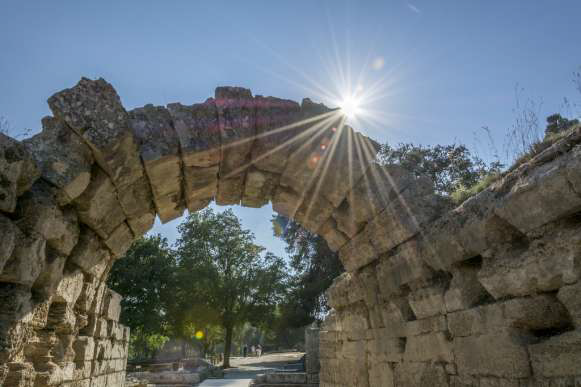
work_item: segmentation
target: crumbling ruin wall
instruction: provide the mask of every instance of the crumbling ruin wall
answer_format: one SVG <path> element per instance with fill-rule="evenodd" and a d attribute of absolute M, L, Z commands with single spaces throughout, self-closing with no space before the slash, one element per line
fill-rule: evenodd
<path fill-rule="evenodd" d="M 321 387 L 382 386 L 489 387 L 576 386 L 581 384 L 581 210 L 581 139 L 581 128 L 577 128 L 566 137 L 492 186 L 436 220 L 421 226 L 406 224 L 387 210 L 341 250 L 341 258 L 350 271 L 336 280 L 328 293 L 334 311 L 327 319 L 320 334 Z M 383 222 L 389 224 L 380 233 L 374 232 L 374 224 Z M 404 199 L 394 199 L 393 206 L 405 205 Z"/>
<path fill-rule="evenodd" d="M 576 213 L 581 210 L 580 150 L 575 145 L 581 136 L 577 131 L 492 187 L 452 211 L 447 201 L 434 193 L 432 182 L 396 166 L 382 167 L 375 163 L 378 144 L 345 125 L 342 113 L 306 99 L 301 103 L 270 97 L 254 96 L 246 88 L 218 87 L 214 98 L 192 105 L 147 106 L 126 111 L 113 87 L 104 80 L 82 79 L 75 87 L 54 94 L 48 101 L 54 116 L 44 118 L 42 133 L 21 142 L 0 134 L 0 386 L 122 387 L 130 332 L 119 324 L 120 296 L 105 287 L 106 278 L 115 260 L 122 256 L 134 240 L 150 230 L 157 215 L 164 222 L 205 207 L 211 202 L 259 207 L 272 202 L 274 210 L 301 223 L 307 229 L 322 236 L 339 255 L 348 272 L 338 279 L 328 294 L 335 310 L 320 332 L 320 381 L 324 386 L 508 386 L 549 379 L 567 383 L 579 370 L 581 344 L 576 329 L 581 311 L 578 294 L 579 250 Z"/>

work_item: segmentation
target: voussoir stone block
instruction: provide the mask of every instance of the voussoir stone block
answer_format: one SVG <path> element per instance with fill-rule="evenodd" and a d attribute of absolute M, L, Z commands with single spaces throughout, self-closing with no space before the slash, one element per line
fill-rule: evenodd
<path fill-rule="evenodd" d="M 377 259 L 378 254 L 372 243 L 370 233 L 368 228 L 366 228 L 358 234 L 342 247 L 339 251 L 339 257 L 344 266 L 347 271 L 354 271 L 368 264 Z"/>
<path fill-rule="evenodd" d="M 319 229 L 318 234 L 322 236 L 326 241 L 330 249 L 335 252 L 337 251 L 349 241 L 349 238 L 339 230 L 335 220 L 333 218 L 329 218 Z"/>
<path fill-rule="evenodd" d="M 178 103 L 169 104 L 168 108 L 178 137 L 183 165 L 185 182 L 185 197 L 190 213 L 204 207 L 203 203 L 208 203 L 216 196 L 218 174 L 221 157 L 221 140 L 217 109 L 214 99 L 208 99 L 206 102 L 189 106 L 182 105 Z"/>
<path fill-rule="evenodd" d="M 417 234 L 421 226 L 431 221 L 441 212 L 444 207 L 443 200 L 433 193 L 433 183 L 425 179 L 418 179 L 415 183 L 411 185 L 394 199 L 388 206 L 371 221 L 367 227 L 370 233 L 373 245 L 378 253 L 386 252 Z"/>
<path fill-rule="evenodd" d="M 254 99 L 250 90 L 238 87 L 217 87 L 215 93 L 215 103 L 217 109 L 221 140 L 221 156 L 218 189 L 216 200 L 217 204 L 223 205 L 240 204 L 244 188 L 245 172 L 251 163 L 250 155 L 256 132 L 256 120 Z"/>
<path fill-rule="evenodd" d="M 272 199 L 279 180 L 280 176 L 274 173 L 260 170 L 255 168 L 252 168 L 247 171 L 242 200 L 242 206 L 249 207 L 259 208 L 267 204 Z"/>
<path fill-rule="evenodd" d="M 28 190 L 40 175 L 40 171 L 37 166 L 36 163 L 23 144 L 10 137 L 0 133 L 0 211 L 11 213 L 15 210 L 18 197 Z"/>
<path fill-rule="evenodd" d="M 84 276 L 82 272 L 78 269 L 71 272 L 65 274 L 62 280 L 59 284 L 55 292 L 53 297 L 53 301 L 58 302 L 64 302 L 73 305 L 75 305 L 77 301 L 80 296 L 83 289 L 84 280 Z"/>
<path fill-rule="evenodd" d="M 337 135 L 341 122 L 341 117 L 335 112 L 333 112 L 322 104 L 315 104 L 308 99 L 304 99 L 301 105 L 301 118 L 305 119 L 305 128 L 300 128 L 301 134 L 296 138 L 301 140 L 294 145 L 287 161 L 285 169 L 281 177 L 281 184 L 287 187 L 291 187 L 296 191 L 302 194 L 316 184 L 317 171 L 324 169 L 325 165 L 325 156 L 333 149 L 329 146 Z"/>
<path fill-rule="evenodd" d="M 88 228 L 84 227 L 81 231 L 78 243 L 73 250 L 70 256 L 70 261 L 78 266 L 86 273 L 99 278 L 102 273 L 102 267 L 101 263 L 106 262 L 108 263 L 110 259 L 110 251 L 105 247 L 104 243 L 100 237 Z"/>
<path fill-rule="evenodd" d="M 58 92 L 48 99 L 48 103 L 55 117 L 63 120 L 85 140 L 91 148 L 96 161 L 99 165 L 111 178 L 120 191 L 129 186 L 143 175 L 143 171 L 134 137 L 128 121 L 128 114 L 122 105 L 119 96 L 113 87 L 103 79 L 93 80 L 82 78 L 74 87 Z"/>
<path fill-rule="evenodd" d="M 91 181 L 87 188 L 73 203 L 78 212 L 79 220 L 93 229 L 102 238 L 107 238 L 126 218 L 118 199 L 116 190 L 110 178 L 101 169 L 95 168 L 93 174 Z"/>
<path fill-rule="evenodd" d="M 301 126 L 300 105 L 293 101 L 281 99 L 273 97 L 265 97 L 258 95 L 254 100 L 256 111 L 256 139 L 252 148 L 252 152 L 251 156 L 253 164 L 262 171 L 267 171 L 276 174 L 281 174 L 284 170 L 289 154 L 297 145 L 301 141 L 298 137 L 305 126 Z"/>
<path fill-rule="evenodd" d="M 403 191 L 415 181 L 414 176 L 403 167 L 396 165 L 392 165 L 382 166 L 378 164 L 372 164 L 366 171 L 364 175 L 354 187 L 351 192 L 347 197 L 351 210 L 354 221 L 360 223 L 365 222 L 373 218 L 379 213 L 393 200 L 397 197 L 397 194 Z"/>
<path fill-rule="evenodd" d="M 345 198 L 352 187 L 356 185 L 376 158 L 379 148 L 379 144 L 367 137 L 355 131 L 349 126 L 339 126 L 327 147 L 326 151 L 320 161 L 320 168 L 315 169 L 317 185 L 317 192 L 325 197 L 332 203 L 334 207 L 338 207 Z M 344 171 L 344 173 L 336 173 L 332 171 Z"/>
<path fill-rule="evenodd" d="M 72 250 L 78 241 L 79 231 L 79 226 L 76 212 L 71 208 L 60 209 L 60 208 L 51 188 L 46 182 L 39 180 L 32 186 L 31 190 L 24 194 L 19 202 L 18 209 L 18 214 L 20 218 L 17 222 L 18 226 L 27 233 L 35 233 L 47 240 L 49 246 L 65 256 L 69 255 Z"/>
<path fill-rule="evenodd" d="M 11 257 L 17 242 L 18 236 L 22 233 L 11 220 L 0 214 L 0 235 L 2 235 L 2 243 L 0 243 L 0 273 L 2 273 L 3 268 L 6 263 Z"/>
<path fill-rule="evenodd" d="M 129 227 L 126 223 L 121 223 L 111 234 L 108 238 L 104 240 L 104 244 L 110 249 L 114 257 L 118 258 L 123 256 L 125 252 L 129 249 L 135 238 Z"/>
<path fill-rule="evenodd" d="M 15 242 L 15 247 L 10 258 L 4 264 L 3 270 L 0 273 L 0 282 L 5 282 L 30 286 L 34 283 L 44 268 L 46 257 L 46 240 L 38 235 L 29 235 L 19 232 Z"/>
<path fill-rule="evenodd" d="M 34 158 L 41 172 L 42 177 L 58 188 L 57 198 L 60 205 L 66 205 L 80 195 L 86 188 L 90 181 L 91 169 L 94 159 L 90 148 L 80 136 L 69 128 L 64 121 L 51 117 L 43 117 L 42 122 L 43 129 L 41 133 L 23 141 L 23 143 Z"/>
<path fill-rule="evenodd" d="M 183 198 L 182 185 L 183 180 L 178 136 L 174 128 L 171 116 L 168 110 L 164 107 L 154 106 L 150 104 L 133 110 L 129 112 L 129 122 L 134 134 L 151 188 L 160 219 L 164 222 L 174 218 L 175 214 L 179 212 L 178 208 L 183 207 L 182 202 Z M 163 207 L 169 203 L 174 203 L 174 207 Z M 173 197 L 169 200 L 164 198 Z"/>

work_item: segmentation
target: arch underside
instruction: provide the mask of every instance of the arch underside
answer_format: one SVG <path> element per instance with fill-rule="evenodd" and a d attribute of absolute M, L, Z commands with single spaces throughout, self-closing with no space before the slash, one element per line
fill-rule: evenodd
<path fill-rule="evenodd" d="M 581 313 L 578 279 L 581 265 L 578 218 L 574 215 L 581 210 L 581 175 L 578 131 L 456 209 L 434 192 L 432 183 L 397 166 L 381 166 L 375 162 L 378 144 L 347 126 L 341 113 L 306 99 L 302 103 L 271 97 L 253 96 L 247 88 L 218 87 L 213 98 L 191 105 L 146 106 L 126 111 L 113 87 L 104 80 L 83 79 L 75 86 L 57 93 L 47 100 L 54 116 L 42 119 L 42 133 L 20 142 L 0 134 L 0 384 L 10 385 L 122 386 L 130 331 L 118 323 L 121 296 L 106 288 L 105 281 L 114 261 L 123 255 L 133 241 L 151 228 L 157 215 L 164 223 L 211 203 L 260 207 L 271 201 L 275 211 L 298 221 L 307 229 L 322 236 L 339 256 L 347 271 L 328 292 L 334 310 L 321 331 L 321 385 L 334 386 L 499 385 L 573 380 L 581 371 L 581 338 L 577 330 Z M 568 353 L 556 360 L 555 350 Z"/>

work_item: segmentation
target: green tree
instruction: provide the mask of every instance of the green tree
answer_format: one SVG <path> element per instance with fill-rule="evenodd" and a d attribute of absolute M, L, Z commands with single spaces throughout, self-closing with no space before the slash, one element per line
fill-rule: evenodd
<path fill-rule="evenodd" d="M 379 154 L 379 161 L 383 164 L 397 164 L 404 167 L 419 177 L 428 176 L 433 180 L 437 192 L 444 195 L 450 195 L 457 189 L 463 187 L 471 187 L 478 183 L 484 177 L 492 173 L 499 173 L 504 165 L 497 161 L 488 164 L 473 154 L 466 146 L 461 144 L 425 146 L 408 143 L 401 143 L 396 148 L 386 143 L 381 146 Z"/>
<path fill-rule="evenodd" d="M 200 212 L 192 214 L 178 227 L 180 237 L 177 242 L 179 295 L 182 309 L 186 315 L 188 311 L 201 314 L 200 319 L 220 324 L 224 331 L 224 366 L 228 368 L 234 330 L 236 326 L 248 322 L 256 326 L 272 320 L 276 304 L 281 302 L 284 291 L 286 278 L 284 261 L 270 253 L 263 254 L 265 250 L 254 243 L 254 235 L 248 230 L 244 230 L 238 219 L 231 210 L 215 214 L 210 208 Z M 181 321 L 192 320 L 185 318 Z M 190 302 L 188 306 L 188 294 Z"/>
<path fill-rule="evenodd" d="M 108 286 L 117 292 L 123 295 L 121 322 L 131 328 L 134 347 L 133 351 L 136 356 L 149 356 L 165 342 L 161 336 L 167 334 L 167 326 L 166 321 L 172 296 L 176 263 L 175 257 L 168 245 L 167 240 L 158 235 L 138 239 L 127 252 L 124 258 L 117 261 L 113 267 L 108 279 Z"/>
<path fill-rule="evenodd" d="M 281 315 L 279 320 L 282 324 L 278 327 L 280 336 L 284 331 L 294 328 L 303 327 L 317 320 L 321 321 L 329 309 L 325 295 L 325 291 L 330 287 L 334 278 L 340 275 L 344 270 L 337 253 L 331 251 L 323 238 L 303 228 L 298 223 L 278 214 L 273 220 L 275 227 L 275 235 L 281 237 L 287 244 L 286 250 L 290 257 L 290 265 L 293 270 L 293 275 L 290 283 L 290 287 L 285 301 L 281 306 Z"/>

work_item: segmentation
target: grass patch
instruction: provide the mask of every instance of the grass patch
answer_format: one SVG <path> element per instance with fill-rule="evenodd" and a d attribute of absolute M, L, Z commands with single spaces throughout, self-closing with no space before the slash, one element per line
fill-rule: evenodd
<path fill-rule="evenodd" d="M 459 186 L 455 191 L 451 193 L 451 198 L 455 204 L 459 205 L 469 198 L 475 195 L 484 190 L 493 183 L 501 178 L 502 174 L 499 172 L 494 172 L 486 175 L 479 181 L 471 187 L 467 187 Z"/>

